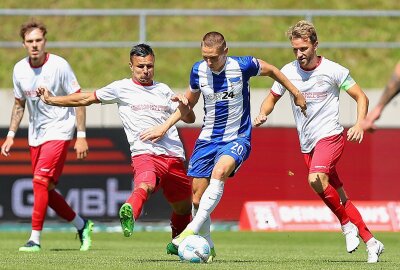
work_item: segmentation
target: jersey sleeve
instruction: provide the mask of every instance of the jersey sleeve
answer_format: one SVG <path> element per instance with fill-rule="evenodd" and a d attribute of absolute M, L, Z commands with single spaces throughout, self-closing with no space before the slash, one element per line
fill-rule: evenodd
<path fill-rule="evenodd" d="M 342 88 L 342 85 L 345 83 L 349 76 L 349 70 L 346 68 L 336 63 L 337 67 L 333 69 L 331 69 L 335 71 L 333 74 L 332 79 L 333 77 L 334 82 L 337 86 L 338 88 Z M 351 81 L 349 81 L 347 82 L 351 83 Z M 352 81 L 351 77 L 350 78 Z M 354 83 L 353 86 L 355 83 L 354 81 Z"/>
<path fill-rule="evenodd" d="M 260 66 L 259 62 L 255 57 L 249 56 L 244 56 L 246 57 L 242 57 L 242 61 L 240 62 L 244 63 L 244 67 L 245 67 L 243 71 L 248 77 L 258 76 L 260 73 Z"/>
<path fill-rule="evenodd" d="M 66 94 L 71 94 L 79 91 L 81 88 L 75 75 L 70 65 L 65 61 L 64 65 L 60 68 L 60 71 L 62 79 L 62 87 Z"/>
<path fill-rule="evenodd" d="M 95 95 L 98 100 L 102 103 L 105 104 L 109 104 L 118 103 L 120 99 L 119 95 L 118 94 L 118 89 L 115 82 L 112 83 L 106 86 L 95 91 Z"/>
<path fill-rule="evenodd" d="M 179 102 L 175 102 L 170 99 L 176 94 L 166 85 L 165 86 L 167 90 L 167 104 L 169 108 L 169 110 L 168 110 L 171 114 L 174 113 L 179 105 Z"/>
<path fill-rule="evenodd" d="M 17 78 L 15 73 L 15 69 L 14 68 L 13 77 L 13 87 L 14 95 L 16 99 L 25 100 L 25 97 L 23 91 L 20 86 L 20 84 Z"/>
<path fill-rule="evenodd" d="M 199 83 L 199 68 L 200 62 L 198 62 L 193 65 L 190 75 L 190 90 L 193 92 L 198 92 L 200 88 Z"/>
<path fill-rule="evenodd" d="M 350 74 L 349 74 L 344 81 L 340 86 L 340 90 L 346 91 L 350 89 L 350 88 L 356 84 L 355 80 L 352 78 Z"/>

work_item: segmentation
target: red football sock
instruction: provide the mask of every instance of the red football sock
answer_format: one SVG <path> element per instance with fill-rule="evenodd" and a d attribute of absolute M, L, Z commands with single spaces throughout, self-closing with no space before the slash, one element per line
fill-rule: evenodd
<path fill-rule="evenodd" d="M 331 210 L 337 217 L 342 225 L 346 224 L 350 221 L 349 217 L 346 213 L 344 206 L 340 203 L 340 198 L 336 190 L 330 185 L 328 185 L 324 192 L 318 194 L 322 199 L 324 202 Z"/>
<path fill-rule="evenodd" d="M 34 200 L 32 216 L 32 229 L 34 230 L 41 231 L 43 228 L 44 221 L 47 210 L 48 202 L 48 191 L 49 179 L 34 176 L 33 181 L 33 186 Z"/>
<path fill-rule="evenodd" d="M 186 227 L 190 222 L 191 220 L 191 214 L 179 215 L 174 212 L 173 212 L 171 216 L 171 221 L 170 225 L 172 230 L 172 238 L 173 238 L 180 234 Z"/>
<path fill-rule="evenodd" d="M 364 222 L 362 217 L 360 213 L 356 207 L 354 206 L 350 200 L 347 200 L 344 204 L 345 210 L 350 219 L 352 223 L 354 223 L 357 227 L 358 228 L 360 237 L 363 239 L 364 243 L 365 243 L 373 237 L 373 236 Z"/>
<path fill-rule="evenodd" d="M 57 214 L 57 215 L 66 220 L 69 222 L 71 222 L 77 214 L 74 211 L 68 204 L 65 200 L 63 196 L 54 189 L 48 192 L 49 200 L 49 205 Z"/>
<path fill-rule="evenodd" d="M 130 204 L 132 204 L 131 205 L 133 209 L 133 215 L 135 220 L 137 220 L 138 219 L 140 215 L 144 204 L 147 200 L 148 196 L 147 191 L 141 188 L 137 188 L 132 192 L 130 197 L 128 198 L 126 202 Z"/>

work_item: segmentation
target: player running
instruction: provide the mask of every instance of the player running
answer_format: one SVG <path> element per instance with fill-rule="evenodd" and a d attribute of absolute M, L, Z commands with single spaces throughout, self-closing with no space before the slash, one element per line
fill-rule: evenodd
<path fill-rule="evenodd" d="M 358 210 L 348 198 L 341 181 L 336 170 L 336 166 L 344 149 L 345 135 L 348 141 L 361 143 L 363 139 L 363 130 L 360 123 L 365 117 L 368 107 L 368 99 L 365 94 L 349 74 L 349 70 L 336 63 L 317 55 L 318 40 L 316 31 L 313 25 L 306 21 L 300 21 L 293 26 L 287 32 L 296 60 L 284 66 L 282 71 L 294 84 L 306 98 L 308 107 L 306 117 L 295 107 L 293 99 L 291 100 L 302 152 L 309 171 L 308 180 L 311 187 L 338 218 L 340 222 L 346 241 L 346 248 L 349 253 L 353 252 L 359 245 L 358 233 L 367 245 L 368 263 L 376 263 L 384 249 L 383 243 L 374 238 L 364 222 Z M 340 91 L 344 91 L 352 97 L 357 103 L 357 123 L 349 129 L 346 135 L 344 134 L 344 129 L 339 123 L 339 97 Z M 259 126 L 267 120 L 267 116 L 271 113 L 276 103 L 285 92 L 286 87 L 276 81 L 272 87 L 271 91 L 261 106 L 260 113 L 254 121 L 255 126 Z"/>

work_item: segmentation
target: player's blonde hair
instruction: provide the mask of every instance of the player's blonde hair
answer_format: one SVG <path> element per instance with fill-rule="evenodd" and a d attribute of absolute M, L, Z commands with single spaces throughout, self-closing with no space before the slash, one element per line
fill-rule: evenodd
<path fill-rule="evenodd" d="M 315 27 L 312 23 L 305 20 L 301 20 L 294 25 L 290 27 L 286 33 L 290 41 L 291 40 L 295 38 L 309 39 L 311 42 L 313 44 L 318 41 L 318 39 Z"/>

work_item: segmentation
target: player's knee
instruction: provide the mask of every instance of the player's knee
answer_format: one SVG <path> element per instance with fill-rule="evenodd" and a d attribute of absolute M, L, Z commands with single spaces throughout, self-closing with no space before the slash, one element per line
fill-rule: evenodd
<path fill-rule="evenodd" d="M 212 178 L 216 179 L 223 180 L 227 178 L 227 174 L 228 168 L 224 166 L 220 166 L 220 167 L 214 169 L 213 173 L 212 174 Z"/>
<path fill-rule="evenodd" d="M 195 209 L 198 209 L 199 208 L 200 200 L 200 199 L 193 197 L 193 199 L 192 204 Z"/>
<path fill-rule="evenodd" d="M 136 187 L 135 188 L 135 189 L 139 189 L 139 188 L 144 190 L 149 194 L 153 193 L 155 188 L 155 187 L 146 183 L 141 183 Z"/>
<path fill-rule="evenodd" d="M 308 180 L 310 185 L 314 190 L 318 192 L 321 190 L 323 191 L 324 190 L 328 180 L 326 174 L 322 173 L 311 173 L 313 174 L 309 174 Z"/>
<path fill-rule="evenodd" d="M 39 185 L 44 186 L 48 189 L 50 185 L 51 182 L 49 178 L 37 175 L 34 175 L 33 180 L 33 185 Z"/>

